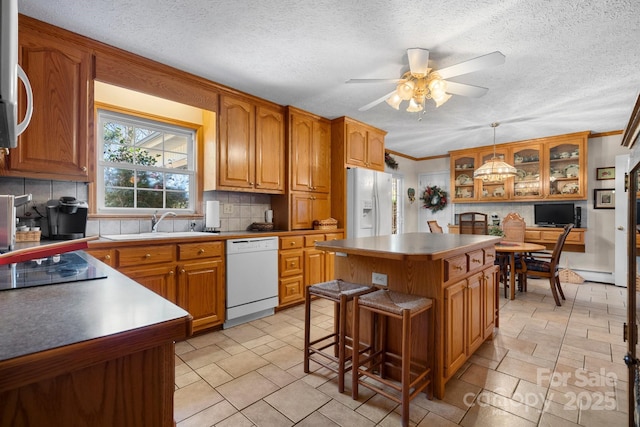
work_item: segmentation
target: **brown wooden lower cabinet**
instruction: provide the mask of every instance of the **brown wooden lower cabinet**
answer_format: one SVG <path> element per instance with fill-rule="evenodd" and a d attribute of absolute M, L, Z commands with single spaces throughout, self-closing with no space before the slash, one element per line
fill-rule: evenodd
<path fill-rule="evenodd" d="M 216 260 L 196 261 L 178 265 L 178 281 L 177 304 L 191 314 L 193 318 L 193 329 L 197 331 L 209 328 L 223 323 L 225 319 L 225 285 L 223 260 Z"/>
<path fill-rule="evenodd" d="M 306 288 L 314 284 L 334 279 L 335 275 L 334 271 L 335 253 L 322 251 L 315 248 L 315 243 L 323 241 L 341 239 L 344 234 L 340 232 L 332 233 L 318 233 L 310 234 L 305 234 L 280 237 L 279 264 L 279 309 L 304 302 Z"/>
<path fill-rule="evenodd" d="M 119 269 L 120 272 L 166 299 L 177 304 L 175 266 L 174 262 L 167 265 L 163 265 L 141 268 L 135 268 L 131 267 L 127 268 Z"/>
<path fill-rule="evenodd" d="M 74 370 L 75 358 L 87 355 L 80 348 L 75 356 L 70 354 L 67 360 L 69 371 L 53 377 L 44 376 L 42 380 L 14 389 L 0 392 L 0 421 L 0 425 L 15 427 L 47 426 L 51 427 L 82 426 L 104 427 L 119 426 L 175 426 L 173 419 L 173 403 L 174 383 L 174 343 L 168 343 L 122 355 L 113 354 L 113 358 Z M 42 354 L 37 357 L 47 358 L 48 354 Z M 60 351 L 70 352 L 71 348 Z M 105 347 L 103 351 L 112 353 Z"/>
<path fill-rule="evenodd" d="M 224 241 L 204 241 L 190 243 L 184 242 L 169 244 L 139 245 L 109 249 L 89 249 L 87 252 L 96 258 L 109 261 L 111 265 L 127 276 L 189 312 L 193 318 L 193 331 L 197 332 L 222 325 L 225 319 L 225 288 Z"/>

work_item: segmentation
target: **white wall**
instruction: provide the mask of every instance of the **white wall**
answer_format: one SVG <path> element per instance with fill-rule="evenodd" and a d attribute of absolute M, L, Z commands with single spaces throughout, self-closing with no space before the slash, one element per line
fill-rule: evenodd
<path fill-rule="evenodd" d="M 629 150 L 620 145 L 622 134 L 618 135 L 590 138 L 588 142 L 588 201 L 575 203 L 583 208 L 583 222 L 581 226 L 588 229 L 585 236 L 585 253 L 565 252 L 560 263 L 562 267 L 568 264 L 570 268 L 577 271 L 587 279 L 613 283 L 614 259 L 614 222 L 614 210 L 600 209 L 594 209 L 593 192 L 594 188 L 614 188 L 614 180 L 596 181 L 596 168 L 615 166 L 615 156 L 622 154 L 629 154 Z M 520 210 L 524 213 L 525 221 L 529 215 L 533 223 L 533 209 L 532 204 L 517 203 L 485 203 L 481 204 L 473 204 L 455 205 L 457 213 L 459 208 L 466 210 L 471 207 L 475 210 L 486 212 L 496 212 L 500 215 L 507 211 Z M 401 168 L 414 171 L 414 177 L 405 175 L 406 181 L 417 183 L 417 174 L 445 170 L 449 170 L 449 157 L 437 159 L 413 162 L 404 158 Z M 405 231 L 417 231 L 418 225 L 417 213 L 421 205 L 416 203 L 407 208 Z M 403 164 L 406 162 L 414 163 L 413 167 Z M 420 190 L 415 186 L 416 194 L 420 194 Z"/>
<path fill-rule="evenodd" d="M 588 185 L 587 224 L 582 226 L 588 228 L 585 236 L 585 242 L 586 246 L 585 253 L 576 253 L 568 252 L 563 255 L 562 263 L 568 261 L 571 268 L 579 271 L 585 278 L 589 278 L 589 274 L 603 276 L 598 280 L 613 284 L 613 273 L 615 266 L 614 246 L 615 242 L 615 211 L 608 209 L 593 209 L 593 190 L 597 188 L 614 188 L 614 180 L 596 180 L 596 168 L 615 166 L 615 156 L 622 154 L 629 154 L 629 150 L 620 145 L 622 134 L 597 138 L 590 138 L 588 142 Z M 624 199 L 626 195 L 616 195 L 616 200 Z M 611 274 L 610 279 L 605 276 Z"/>

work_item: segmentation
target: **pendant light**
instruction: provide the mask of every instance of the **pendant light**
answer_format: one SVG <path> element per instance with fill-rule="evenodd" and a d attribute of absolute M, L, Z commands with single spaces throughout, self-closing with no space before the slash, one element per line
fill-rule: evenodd
<path fill-rule="evenodd" d="M 480 179 L 486 182 L 498 182 L 503 181 L 510 177 L 513 177 L 517 175 L 517 171 L 515 167 L 510 165 L 502 160 L 496 157 L 496 129 L 499 125 L 499 122 L 495 122 L 490 125 L 493 129 L 494 133 L 493 140 L 493 157 L 474 171 L 474 179 Z"/>

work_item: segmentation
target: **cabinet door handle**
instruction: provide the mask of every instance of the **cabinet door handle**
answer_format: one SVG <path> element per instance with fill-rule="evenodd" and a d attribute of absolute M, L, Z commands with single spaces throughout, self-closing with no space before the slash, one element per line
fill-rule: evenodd
<path fill-rule="evenodd" d="M 82 166 L 81 169 L 83 172 L 87 172 L 88 168 L 86 166 Z"/>
<path fill-rule="evenodd" d="M 474 263 L 481 263 L 481 261 L 479 259 L 475 258 L 473 258 L 472 261 Z"/>
<path fill-rule="evenodd" d="M 148 259 L 152 256 L 151 255 L 150 253 L 146 253 L 145 256 L 146 259 Z"/>
<path fill-rule="evenodd" d="M 172 270 L 171 270 L 167 273 L 171 276 L 175 275 L 174 274 L 174 271 Z"/>
<path fill-rule="evenodd" d="M 186 272 L 184 268 L 183 267 L 180 271 L 181 274 L 184 274 Z"/>
<path fill-rule="evenodd" d="M 107 254 L 108 255 L 105 255 L 104 259 L 106 260 L 110 260 L 111 258 L 111 256 Z"/>
<path fill-rule="evenodd" d="M 463 268 L 462 266 L 454 266 L 453 268 L 456 270 L 460 271 L 464 269 Z"/>
<path fill-rule="evenodd" d="M 295 245 L 295 242 L 291 241 L 293 242 L 290 242 L 291 247 L 292 246 Z"/>
<path fill-rule="evenodd" d="M 201 247 L 198 251 L 199 256 L 200 255 L 205 253 L 205 250 L 202 248 Z"/>

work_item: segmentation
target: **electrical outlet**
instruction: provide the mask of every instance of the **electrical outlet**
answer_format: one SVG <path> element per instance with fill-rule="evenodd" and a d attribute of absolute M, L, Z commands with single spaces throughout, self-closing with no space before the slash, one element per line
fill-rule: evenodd
<path fill-rule="evenodd" d="M 233 205 L 231 204 L 223 204 L 223 213 L 226 214 L 233 214 Z"/>
<path fill-rule="evenodd" d="M 375 285 L 384 286 L 382 287 L 387 287 L 387 275 L 385 274 L 377 273 L 373 272 L 372 275 L 372 283 Z"/>

